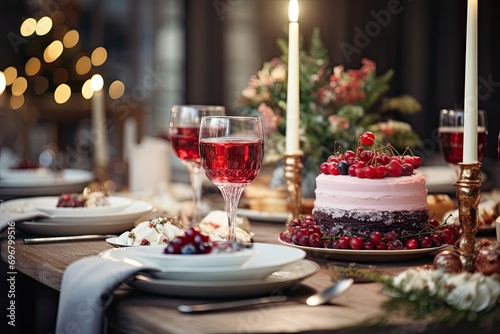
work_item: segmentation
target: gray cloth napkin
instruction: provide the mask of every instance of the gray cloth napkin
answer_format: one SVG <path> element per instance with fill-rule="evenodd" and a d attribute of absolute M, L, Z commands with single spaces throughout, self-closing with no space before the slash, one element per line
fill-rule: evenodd
<path fill-rule="evenodd" d="M 29 220 L 39 217 L 49 217 L 51 216 L 42 212 L 33 210 L 33 211 L 22 212 L 18 212 L 8 209 L 0 209 L 0 232 L 4 230 L 8 226 L 10 226 L 9 223 L 14 222 L 19 222 Z"/>
<path fill-rule="evenodd" d="M 94 256 L 80 259 L 69 266 L 64 273 L 60 293 L 56 327 L 56 334 L 70 333 L 93 334 L 106 333 L 104 312 L 109 305 L 112 299 L 114 291 L 123 283 L 140 272 L 156 271 L 160 269 L 153 266 L 145 266 L 137 264 L 118 261 L 113 261 Z"/>

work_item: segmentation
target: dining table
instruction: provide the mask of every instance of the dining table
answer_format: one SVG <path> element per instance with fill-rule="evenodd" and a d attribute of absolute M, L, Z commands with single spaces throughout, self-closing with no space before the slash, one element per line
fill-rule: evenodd
<path fill-rule="evenodd" d="M 392 299 L 381 292 L 381 284 L 374 282 L 354 283 L 348 291 L 324 305 L 309 306 L 304 303 L 306 297 L 331 285 L 334 278 L 332 268 L 349 262 L 330 258 L 323 253 L 307 252 L 306 259 L 319 264 L 319 271 L 283 291 L 273 291 L 273 294 L 283 294 L 289 297 L 286 301 L 282 301 L 218 311 L 188 314 L 179 312 L 178 306 L 226 300 L 232 298 L 210 298 L 191 296 L 187 298 L 141 291 L 125 284 L 118 288 L 105 314 L 109 333 L 368 333 L 386 333 L 390 332 L 413 333 L 454 330 L 460 333 L 478 326 L 474 320 L 455 323 L 443 323 L 435 319 L 416 319 L 407 314 L 389 311 L 384 306 Z M 18 308 L 16 312 L 18 329 L 26 329 L 31 332 L 49 333 L 54 331 L 61 283 L 64 272 L 70 264 L 82 258 L 94 256 L 113 247 L 104 240 L 75 241 L 28 244 L 23 241 L 26 236 L 22 231 L 10 229 L 3 232 L 1 238 L 1 255 L 4 272 L 15 280 L 16 302 Z M 431 252 L 415 259 L 393 262 L 358 263 L 390 274 L 396 274 L 409 268 L 432 264 L 435 253 Z M 251 227 L 256 243 L 281 244 L 277 237 L 285 227 L 284 223 L 257 221 L 251 221 Z M 14 233 L 16 238 L 8 237 Z"/>

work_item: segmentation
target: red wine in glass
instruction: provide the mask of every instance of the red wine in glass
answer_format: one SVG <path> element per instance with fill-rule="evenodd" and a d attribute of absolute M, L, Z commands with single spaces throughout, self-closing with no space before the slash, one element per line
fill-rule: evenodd
<path fill-rule="evenodd" d="M 463 138 L 464 132 L 463 127 L 439 127 L 439 137 L 442 154 L 447 163 L 452 164 L 457 164 L 463 161 Z M 485 127 L 478 127 L 478 161 L 482 161 L 485 153 L 487 136 Z"/>
<path fill-rule="evenodd" d="M 185 215 L 190 216 L 189 226 L 193 227 L 198 225 L 201 219 L 202 206 L 201 199 L 203 175 L 202 173 L 199 152 L 200 121 L 203 116 L 216 115 L 220 116 L 225 115 L 225 108 L 221 106 L 197 105 L 174 105 L 171 110 L 169 129 L 169 135 L 172 147 L 178 157 L 187 168 L 189 173 L 191 186 L 193 191 L 193 209 Z"/>
<path fill-rule="evenodd" d="M 172 146 L 176 154 L 182 161 L 187 162 L 193 162 L 199 165 L 200 164 L 199 145 L 199 127 L 189 126 L 172 126 L 170 137 Z"/>
<path fill-rule="evenodd" d="M 236 240 L 235 229 L 238 203 L 244 188 L 256 178 L 261 168 L 264 154 L 264 132 L 262 124 L 262 118 L 258 117 L 226 116 L 221 117 L 213 116 L 206 116 L 201 119 L 200 140 L 200 152 L 201 164 L 208 179 L 218 187 L 224 199 L 226 211 L 228 215 L 228 240 Z"/>
<path fill-rule="evenodd" d="M 222 138 L 211 138 L 203 139 L 200 143 L 200 150 L 201 154 L 204 158 L 203 163 L 203 167 L 208 178 L 215 184 L 233 183 L 234 184 L 246 184 L 250 183 L 257 177 L 262 165 L 264 144 L 262 139 L 234 138 Z"/>

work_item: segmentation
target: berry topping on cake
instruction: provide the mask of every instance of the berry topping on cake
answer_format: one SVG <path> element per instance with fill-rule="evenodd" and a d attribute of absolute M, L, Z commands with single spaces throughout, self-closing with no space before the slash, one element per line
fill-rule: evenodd
<path fill-rule="evenodd" d="M 349 175 L 354 177 L 374 179 L 378 178 L 408 176 L 413 174 L 414 170 L 421 166 L 421 158 L 413 155 L 409 146 L 403 154 L 399 154 L 395 148 L 390 144 L 386 145 L 378 145 L 375 140 L 375 135 L 370 132 L 366 132 L 359 137 L 357 150 L 347 150 L 342 153 L 337 151 L 324 162 L 320 166 L 320 173 L 327 175 Z M 408 152 L 412 154 L 405 154 Z"/>

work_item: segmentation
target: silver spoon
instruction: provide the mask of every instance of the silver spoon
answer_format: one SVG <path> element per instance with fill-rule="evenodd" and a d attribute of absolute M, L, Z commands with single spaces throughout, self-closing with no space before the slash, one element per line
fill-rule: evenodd
<path fill-rule="evenodd" d="M 284 296 L 275 296 L 256 298 L 223 302 L 219 302 L 190 305 L 179 305 L 178 310 L 183 313 L 194 313 L 228 309 L 246 306 L 250 306 L 276 302 L 286 301 L 288 297 Z M 324 304 L 346 292 L 350 288 L 354 281 L 353 279 L 345 279 L 336 283 L 324 290 L 314 294 L 306 299 L 306 304 L 310 306 L 316 306 Z"/>

